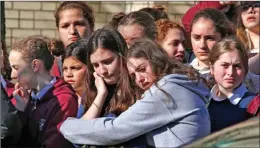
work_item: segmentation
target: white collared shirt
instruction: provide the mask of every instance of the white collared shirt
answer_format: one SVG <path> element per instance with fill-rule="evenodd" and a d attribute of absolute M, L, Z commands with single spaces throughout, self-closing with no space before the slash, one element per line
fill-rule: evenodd
<path fill-rule="evenodd" d="M 236 88 L 230 96 L 227 96 L 227 99 L 229 99 L 229 100 L 233 105 L 237 105 L 245 94 L 247 91 L 248 93 L 248 91 L 244 83 L 243 83 L 237 88 Z M 215 99 L 214 100 L 219 102 L 221 101 L 224 101 L 226 98 L 221 98 L 216 95 L 218 91 L 219 90 L 217 85 L 214 85 L 214 86 L 211 91 L 211 99 Z"/>
<path fill-rule="evenodd" d="M 204 68 L 199 67 L 199 62 L 197 58 L 196 58 L 190 63 L 190 67 L 191 66 L 195 69 L 201 74 L 203 75 L 206 74 L 210 73 L 210 69 L 208 65 L 208 67 L 202 67 Z"/>

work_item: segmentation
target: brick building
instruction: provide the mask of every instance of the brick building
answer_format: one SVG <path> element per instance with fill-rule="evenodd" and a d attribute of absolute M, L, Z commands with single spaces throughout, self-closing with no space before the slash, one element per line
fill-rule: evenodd
<path fill-rule="evenodd" d="M 5 1 L 5 7 L 6 39 L 7 47 L 9 47 L 15 40 L 20 39 L 26 36 L 33 35 L 44 35 L 50 37 L 59 37 L 56 30 L 55 21 L 53 13 L 55 9 L 56 9 L 60 2 L 50 1 L 27 2 L 15 1 Z M 128 13 L 132 11 L 138 10 L 144 7 L 151 7 L 155 5 L 161 5 L 165 7 L 168 14 L 171 20 L 180 21 L 183 15 L 194 3 L 193 1 L 179 2 L 174 1 L 170 2 L 150 1 L 144 2 L 146 1 L 139 2 L 131 1 L 119 2 L 95 1 L 86 2 L 93 8 L 95 14 L 95 29 L 98 29 L 111 20 L 112 16 L 117 13 L 122 12 Z"/>

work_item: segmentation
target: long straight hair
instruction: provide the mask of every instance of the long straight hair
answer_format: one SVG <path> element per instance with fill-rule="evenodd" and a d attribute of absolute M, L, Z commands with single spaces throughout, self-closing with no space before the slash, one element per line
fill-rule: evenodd
<path fill-rule="evenodd" d="M 98 48 L 102 48 L 110 51 L 118 55 L 120 60 L 120 67 L 118 67 L 120 70 L 120 77 L 113 92 L 108 92 L 109 94 L 113 93 L 112 96 L 111 100 L 107 107 L 105 108 L 106 113 L 112 113 L 116 115 L 118 115 L 129 108 L 135 101 L 136 96 L 132 88 L 132 84 L 129 77 L 127 68 L 126 67 L 126 62 L 124 58 L 125 55 L 128 48 L 124 39 L 118 31 L 111 27 L 106 27 L 99 29 L 93 33 L 89 39 L 87 46 L 88 52 L 87 60 L 88 69 L 90 74 L 88 78 L 90 88 L 87 91 L 88 101 L 92 101 L 95 99 L 97 92 L 94 81 L 92 80 L 96 80 L 92 74 L 94 70 L 93 66 L 90 61 L 90 57 Z M 111 86 L 107 85 L 108 89 L 109 90 Z"/>

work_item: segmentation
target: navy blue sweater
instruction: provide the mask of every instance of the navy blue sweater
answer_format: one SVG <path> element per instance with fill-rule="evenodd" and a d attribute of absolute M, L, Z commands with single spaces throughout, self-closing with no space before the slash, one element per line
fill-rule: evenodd
<path fill-rule="evenodd" d="M 245 105 L 249 103 L 249 101 L 253 99 L 254 95 L 248 95 L 245 97 L 243 97 L 237 105 L 233 105 L 228 98 L 222 101 L 216 101 L 213 99 L 211 99 L 208 109 L 210 115 L 211 121 L 211 132 L 214 132 L 222 129 L 235 124 L 246 120 L 246 113 L 247 105 Z"/>

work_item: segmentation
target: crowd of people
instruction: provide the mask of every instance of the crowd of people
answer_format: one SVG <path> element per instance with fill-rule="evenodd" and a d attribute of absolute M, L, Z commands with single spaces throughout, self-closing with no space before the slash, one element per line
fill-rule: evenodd
<path fill-rule="evenodd" d="M 2 103 L 6 106 L 0 109 L 2 113 L 1 132 L 1 145 L 5 147 L 46 147 L 55 148 L 99 146 L 130 147 L 179 147 L 205 137 L 210 134 L 255 116 L 260 116 L 259 53 L 260 19 L 259 21 L 260 2 L 256 1 L 232 2 L 199 2 L 188 10 L 182 19 L 182 24 L 170 19 L 162 6 L 145 8 L 126 14 L 122 12 L 115 15 L 110 22 L 99 29 L 95 30 L 95 23 L 94 12 L 86 2 L 67 1 L 60 4 L 54 14 L 57 29 L 59 33 L 59 40 L 39 35 L 28 36 L 14 43 L 8 54 L 4 41 L 1 41 L 1 91 L 6 97 L 2 98 Z"/>

